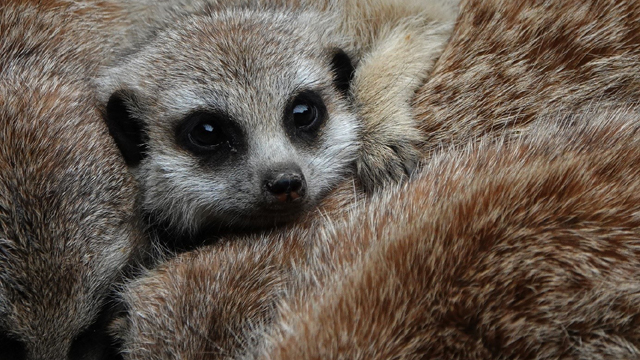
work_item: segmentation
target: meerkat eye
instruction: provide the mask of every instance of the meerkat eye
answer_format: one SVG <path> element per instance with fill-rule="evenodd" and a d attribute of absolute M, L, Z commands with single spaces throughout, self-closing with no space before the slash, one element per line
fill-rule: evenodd
<path fill-rule="evenodd" d="M 293 114 L 293 118 L 295 126 L 299 128 L 304 128 L 309 126 L 313 124 L 317 120 L 318 112 L 316 107 L 312 104 L 310 104 L 304 100 L 300 100 L 295 103 L 292 110 Z"/>
<path fill-rule="evenodd" d="M 183 122 L 176 127 L 176 139 L 179 144 L 196 155 L 203 156 L 208 158 L 216 154 L 231 152 L 234 153 L 238 150 L 237 147 L 242 145 L 242 133 L 229 117 L 222 113 L 205 111 L 199 111 L 193 113 L 185 118 Z"/>
<path fill-rule="evenodd" d="M 215 125 L 206 121 L 204 121 L 197 124 L 188 134 L 188 138 L 194 145 L 205 148 L 210 148 L 215 147 L 226 141 L 224 136 Z"/>
<path fill-rule="evenodd" d="M 305 91 L 294 97 L 290 104 L 289 109 L 290 114 L 289 117 L 295 131 L 301 134 L 304 133 L 306 137 L 313 134 L 318 130 L 325 120 L 326 116 L 326 109 L 320 95 L 312 91 Z"/>

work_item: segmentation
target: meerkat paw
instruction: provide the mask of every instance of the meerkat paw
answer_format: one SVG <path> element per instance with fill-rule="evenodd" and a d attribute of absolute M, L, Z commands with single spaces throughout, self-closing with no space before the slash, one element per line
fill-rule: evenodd
<path fill-rule="evenodd" d="M 420 142 L 417 138 L 418 130 L 410 126 L 401 126 L 383 131 L 379 131 L 364 139 L 357 164 L 357 175 L 367 192 L 373 192 L 388 184 L 399 183 L 411 175 L 421 158 L 421 154 L 416 145 Z"/>

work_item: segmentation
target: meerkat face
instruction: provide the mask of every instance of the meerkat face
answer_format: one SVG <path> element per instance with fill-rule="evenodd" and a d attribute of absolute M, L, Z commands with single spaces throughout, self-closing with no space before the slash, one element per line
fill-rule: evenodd
<path fill-rule="evenodd" d="M 311 14 L 236 10 L 193 17 L 159 34 L 156 40 L 106 74 L 101 80 L 106 86 L 106 121 L 124 156 L 141 183 L 143 209 L 176 228 L 187 231 L 196 230 L 207 224 L 250 226 L 268 226 L 288 221 L 314 205 L 350 171 L 357 154 L 359 123 L 348 101 L 348 85 L 354 69 L 349 57 L 327 40 L 318 19 Z"/>

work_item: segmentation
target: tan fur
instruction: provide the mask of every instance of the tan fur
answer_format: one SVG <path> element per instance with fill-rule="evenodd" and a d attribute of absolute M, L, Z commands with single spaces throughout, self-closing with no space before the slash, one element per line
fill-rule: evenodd
<path fill-rule="evenodd" d="M 424 139 L 416 129 L 419 124 L 415 119 L 411 105 L 415 93 L 432 72 L 432 68 L 447 42 L 457 13 L 457 1 L 371 1 L 365 5 L 360 1 L 346 1 L 344 7 L 336 12 L 344 17 L 340 31 L 355 41 L 354 48 L 358 49 L 360 62 L 357 67 L 352 87 L 355 102 L 364 125 L 361 136 L 362 145 L 357 163 L 357 175 L 365 189 L 370 192 L 387 184 L 399 182 L 412 172 L 421 157 L 418 146 Z"/>
<path fill-rule="evenodd" d="M 222 247 L 206 248 L 183 254 L 169 261 L 128 286 L 130 290 L 123 296 L 131 315 L 117 321 L 112 328 L 122 340 L 124 357 L 128 359 L 213 359 L 232 358 L 238 351 L 251 346 L 252 340 L 249 335 L 267 325 L 273 317 L 276 301 L 285 289 L 291 273 L 286 258 L 292 254 L 292 244 L 273 244 L 267 240 L 253 243 L 229 243 Z"/>
<path fill-rule="evenodd" d="M 88 79 L 96 73 L 98 66 L 112 59 L 115 46 L 125 40 L 119 34 L 127 29 L 128 22 L 118 5 L 107 2 L 88 2 L 57 0 L 38 1 L 9 0 L 0 4 L 0 359 L 104 359 L 109 353 L 103 318 L 111 311 L 107 300 L 111 287 L 122 275 L 127 265 L 139 251 L 144 239 L 138 231 L 133 201 L 136 188 L 101 120 Z"/>
<path fill-rule="evenodd" d="M 310 215 L 316 220 L 268 237 L 232 241 L 172 260 L 127 288 L 129 314 L 121 329 L 131 359 L 176 358 L 188 353 L 194 358 L 216 358 L 247 351 L 246 357 L 285 358 L 408 358 L 481 359 L 638 358 L 640 343 L 638 328 L 638 175 L 638 113 L 589 112 L 576 118 L 557 116 L 559 112 L 575 113 L 580 108 L 625 106 L 638 100 L 638 4 L 633 1 L 532 1 L 470 0 L 463 3 L 454 35 L 433 73 L 416 98 L 415 107 L 427 140 L 422 145 L 428 161 L 420 175 L 404 188 L 384 190 L 380 196 L 343 214 L 329 210 Z M 207 286 L 193 290 L 186 279 L 166 276 L 175 273 L 190 273 Z M 326 200 L 341 202 L 356 197 L 347 183 L 339 194 Z M 256 294 L 267 295 L 254 303 L 267 311 L 257 313 L 242 301 Z M 274 330 L 261 327 L 273 318 L 273 309 L 281 301 Z M 203 331 L 184 331 L 172 342 L 173 328 L 187 329 L 194 325 Z M 213 316 L 191 316 L 182 309 L 197 309 L 197 314 L 217 314 Z M 164 307 L 149 307 L 146 298 L 151 297 Z M 177 316 L 168 321 L 162 315 L 168 309 Z M 260 268 L 265 278 L 257 278 L 252 268 Z M 149 336 L 138 342 L 141 328 Z M 153 334 L 161 334 L 168 342 L 160 342 Z M 214 264 L 212 273 L 203 270 L 208 264 Z M 219 284 L 234 284 L 228 289 L 218 288 Z M 219 329 L 234 329 L 225 335 Z M 237 330 L 251 330 L 239 336 Z"/>
<path fill-rule="evenodd" d="M 524 131 L 533 120 L 541 115 L 574 110 L 595 102 L 601 106 L 613 103 L 637 103 L 640 98 L 640 3 L 634 0 L 542 1 L 525 0 L 517 3 L 505 0 L 468 0 L 462 2 L 460 13 L 453 35 L 430 79 L 422 88 L 415 99 L 416 117 L 421 119 L 423 133 L 426 139 L 422 146 L 426 155 L 441 145 L 463 143 L 482 134 L 502 134 L 502 130 L 516 133 Z"/>

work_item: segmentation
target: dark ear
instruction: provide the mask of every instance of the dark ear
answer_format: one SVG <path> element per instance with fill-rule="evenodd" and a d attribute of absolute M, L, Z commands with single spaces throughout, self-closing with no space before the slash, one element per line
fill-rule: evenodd
<path fill-rule="evenodd" d="M 350 58 L 344 51 L 340 49 L 336 49 L 333 53 L 332 62 L 332 70 L 334 74 L 334 82 L 337 89 L 345 95 L 347 95 L 349 90 L 351 80 L 352 80 L 355 70 Z"/>
<path fill-rule="evenodd" d="M 136 98 L 131 92 L 120 90 L 113 93 L 109 99 L 106 107 L 105 118 L 110 134 L 114 139 L 125 160 L 126 164 L 131 167 L 137 166 L 146 155 L 148 139 L 144 123 L 135 116 L 135 108 L 137 104 Z"/>
<path fill-rule="evenodd" d="M 4 333 L 0 328 L 0 349 L 2 350 L 0 353 L 0 360 L 27 360 L 27 350 L 25 344 L 12 337 Z"/>

